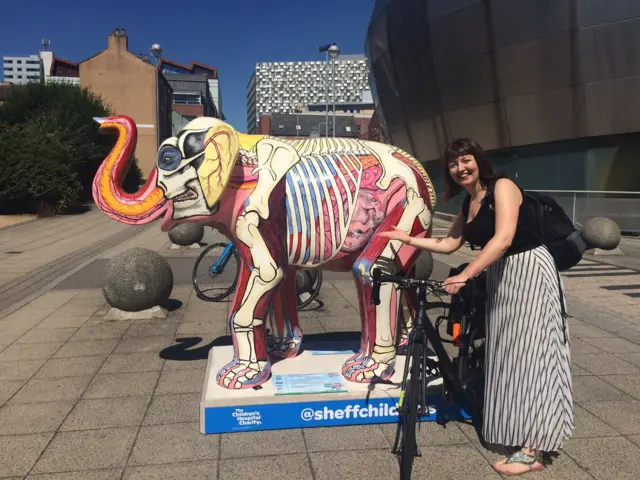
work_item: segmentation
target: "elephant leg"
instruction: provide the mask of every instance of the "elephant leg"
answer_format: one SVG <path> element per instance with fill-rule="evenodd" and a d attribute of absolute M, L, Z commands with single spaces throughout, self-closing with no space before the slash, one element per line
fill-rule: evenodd
<path fill-rule="evenodd" d="M 259 277 L 257 269 L 251 270 L 244 260 L 241 264 L 239 278 L 232 305 L 229 320 L 234 348 L 234 359 L 217 373 L 217 381 L 220 386 L 231 389 L 248 388 L 263 383 L 269 378 L 271 366 L 268 356 L 265 325 L 274 289 L 273 282 L 265 282 Z"/>
<path fill-rule="evenodd" d="M 303 335 L 302 331 L 299 325 L 298 317 L 296 287 L 296 270 L 290 267 L 285 273 L 285 279 L 279 286 L 273 298 L 273 317 L 272 329 L 273 335 L 269 344 L 269 353 L 275 357 L 280 358 L 288 358 L 295 357 L 298 353 L 301 346 Z"/>
<path fill-rule="evenodd" d="M 234 359 L 218 372 L 217 381 L 220 386 L 232 389 L 248 388 L 265 382 L 269 377 L 271 364 L 268 359 L 265 324 L 268 317 L 275 291 L 284 278 L 282 265 L 284 252 L 279 238 L 276 232 L 279 227 L 276 222 L 260 222 L 259 216 L 254 212 L 249 212 L 238 217 L 236 224 L 236 234 L 238 239 L 248 250 L 243 261 L 232 308 L 231 323 L 234 346 Z M 266 235 L 269 241 L 262 237 L 261 231 Z M 252 267 L 247 265 L 250 259 Z"/>
<path fill-rule="evenodd" d="M 342 372 L 347 380 L 364 383 L 381 380 L 388 380 L 394 373 L 396 354 L 396 330 L 400 304 L 400 295 L 395 285 L 390 283 L 382 283 L 380 290 L 380 305 L 371 305 L 371 288 L 370 279 L 372 268 L 380 268 L 384 273 L 395 274 L 406 272 L 417 256 L 418 250 L 396 240 L 392 240 L 375 235 L 379 232 L 390 230 L 392 225 L 396 225 L 403 230 L 415 236 L 425 236 L 428 230 L 423 227 L 425 218 L 429 213 L 422 198 L 414 190 L 407 190 L 407 203 L 396 205 L 375 232 L 371 241 L 354 264 L 353 271 L 357 286 L 361 309 L 362 337 L 360 351 L 345 361 Z"/>

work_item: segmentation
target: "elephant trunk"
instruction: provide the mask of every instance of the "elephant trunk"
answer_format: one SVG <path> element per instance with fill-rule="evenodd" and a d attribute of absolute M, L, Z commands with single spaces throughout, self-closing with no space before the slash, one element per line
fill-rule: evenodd
<path fill-rule="evenodd" d="M 139 191 L 134 194 L 125 193 L 122 188 L 123 182 L 129 170 L 137 142 L 137 129 L 133 120 L 126 116 L 121 115 L 107 118 L 94 118 L 99 123 L 101 132 L 116 131 L 118 135 L 116 143 L 112 150 L 100 166 L 94 178 L 92 190 L 94 200 L 96 204 L 104 213 L 121 222 L 129 224 L 144 224 L 152 221 L 162 214 L 168 205 L 161 189 L 156 186 L 157 172 L 155 167 L 146 182 Z"/>

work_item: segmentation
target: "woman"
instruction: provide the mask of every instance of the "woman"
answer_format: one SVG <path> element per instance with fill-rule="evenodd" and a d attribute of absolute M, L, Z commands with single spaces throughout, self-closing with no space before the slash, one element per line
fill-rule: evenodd
<path fill-rule="evenodd" d="M 472 139 L 458 139 L 445 149 L 445 200 L 450 199 L 464 189 L 468 193 L 447 237 L 435 239 L 412 237 L 398 228 L 379 234 L 436 253 L 454 253 L 467 241 L 483 249 L 459 275 L 446 279 L 443 286 L 449 294 L 456 294 L 468 280 L 487 270 L 487 312 L 485 374 L 485 403 L 482 433 L 486 442 L 522 448 L 493 466 L 500 473 L 515 475 L 543 468 L 542 452 L 556 451 L 571 434 L 573 426 L 573 408 L 570 357 L 565 321 L 561 313 L 559 277 L 552 257 L 534 229 L 535 219 L 527 205 L 520 189 L 514 182 L 493 172 L 490 162 L 480 146 Z"/>

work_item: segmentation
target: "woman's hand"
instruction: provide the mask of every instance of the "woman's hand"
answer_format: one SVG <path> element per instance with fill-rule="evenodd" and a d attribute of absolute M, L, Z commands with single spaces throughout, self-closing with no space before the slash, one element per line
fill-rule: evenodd
<path fill-rule="evenodd" d="M 380 232 L 378 235 L 382 237 L 388 238 L 394 240 L 398 240 L 404 243 L 408 243 L 412 237 L 401 229 L 396 226 L 392 226 L 393 230 L 389 231 Z"/>
<path fill-rule="evenodd" d="M 449 294 L 453 295 L 459 292 L 465 285 L 469 278 L 466 274 L 462 273 L 455 276 L 447 278 L 443 283 L 443 289 Z"/>

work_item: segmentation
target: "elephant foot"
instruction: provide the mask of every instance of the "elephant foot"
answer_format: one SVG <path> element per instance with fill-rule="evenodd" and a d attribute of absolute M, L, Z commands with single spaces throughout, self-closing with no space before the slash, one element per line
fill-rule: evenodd
<path fill-rule="evenodd" d="M 389 381 L 395 370 L 395 357 L 387 361 L 382 361 L 382 359 L 376 359 L 376 353 L 371 356 L 364 356 L 359 354 L 350 358 L 343 364 L 342 371 L 343 376 L 349 381 L 361 383 L 367 383 L 383 381 Z"/>
<path fill-rule="evenodd" d="M 268 353 L 277 358 L 292 358 L 298 355 L 300 350 L 303 336 L 300 328 L 296 327 L 291 337 L 269 337 Z"/>
<path fill-rule="evenodd" d="M 240 389 L 251 388 L 262 384 L 267 381 L 270 375 L 271 365 L 269 361 L 253 362 L 245 360 L 234 360 L 221 369 L 217 375 L 217 382 L 219 386 L 229 389 Z"/>

